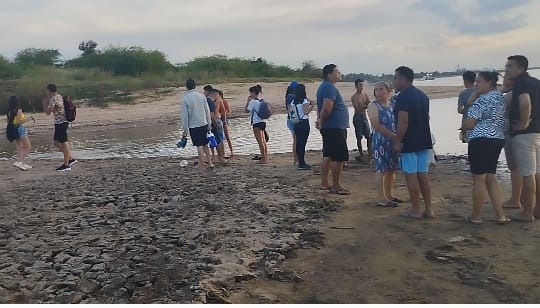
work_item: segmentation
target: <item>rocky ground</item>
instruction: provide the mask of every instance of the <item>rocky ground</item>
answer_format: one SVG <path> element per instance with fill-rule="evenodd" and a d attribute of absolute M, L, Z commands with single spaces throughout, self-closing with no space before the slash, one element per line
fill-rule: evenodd
<path fill-rule="evenodd" d="M 195 167 L 180 168 L 177 159 L 146 159 L 142 160 L 110 160 L 82 162 L 70 173 L 56 174 L 50 171 L 52 164 L 47 162 L 24 174 L 4 166 L 1 177 L 8 185 L 3 187 L 0 202 L 0 303 L 119 303 L 226 302 L 228 291 L 235 283 L 263 276 L 279 279 L 295 279 L 277 268 L 294 248 L 319 246 L 324 238 L 317 228 L 317 223 L 339 208 L 339 203 L 322 199 L 316 187 L 306 187 L 302 174 L 288 174 L 290 167 L 254 166 L 249 159 L 242 166 L 237 162 L 202 173 Z"/>

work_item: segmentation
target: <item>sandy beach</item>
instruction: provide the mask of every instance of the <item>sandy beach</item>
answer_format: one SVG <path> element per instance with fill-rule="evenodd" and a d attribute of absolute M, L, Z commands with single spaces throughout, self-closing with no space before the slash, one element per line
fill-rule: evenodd
<path fill-rule="evenodd" d="M 129 104 L 111 103 L 109 107 L 102 108 L 82 106 L 77 109 L 77 118 L 71 129 L 78 131 L 93 131 L 134 126 L 151 126 L 157 124 L 174 124 L 180 122 L 180 101 L 184 91 L 184 87 L 166 89 L 167 94 L 159 94 L 164 91 L 144 91 L 132 93 L 134 101 Z M 248 117 L 244 112 L 248 89 L 253 84 L 225 84 L 213 85 L 224 92 L 226 98 L 230 105 L 232 112 L 231 118 L 242 117 Z M 274 113 L 284 113 L 284 92 L 289 83 L 261 83 L 264 93 L 263 97 L 272 104 Z M 420 87 L 429 95 L 431 99 L 457 97 L 462 88 L 449 86 L 433 86 L 431 87 Z M 38 113 L 33 115 L 37 123 L 28 125 L 31 129 L 31 134 L 50 134 L 52 119 L 43 113 Z M 355 93 L 354 83 L 339 83 L 338 87 L 346 101 L 350 106 L 350 97 Z M 308 96 L 313 100 L 319 83 L 306 83 Z M 366 85 L 365 90 L 372 97 L 373 89 L 372 85 Z M 199 85 L 197 90 L 202 91 L 203 85 Z M 63 93 L 59 84 L 60 93 L 66 95 L 70 93 Z"/>
<path fill-rule="evenodd" d="M 248 157 L 240 157 L 211 171 L 201 172 L 192 165 L 181 169 L 178 159 L 165 158 L 145 159 L 114 159 L 82 161 L 70 173 L 54 173 L 54 161 L 33 162 L 35 168 L 27 172 L 14 172 L 10 162 L 0 161 L 1 196 L 0 206 L 0 303 L 373 303 L 537 303 L 540 299 L 540 261 L 535 257 L 540 233 L 537 224 L 512 223 L 505 226 L 496 225 L 490 205 L 484 208 L 484 225 L 478 226 L 465 224 L 462 218 L 469 213 L 471 206 L 471 181 L 465 160 L 458 158 L 445 160 L 432 170 L 433 196 L 437 220 L 409 220 L 398 216 L 405 206 L 395 209 L 377 208 L 372 166 L 351 161 L 344 170 L 344 186 L 354 192 L 348 197 L 331 195 L 318 189 L 319 176 L 310 171 L 298 171 L 290 165 L 290 154 L 272 155 L 270 166 L 258 166 Z M 396 194 L 407 200 L 403 176 L 398 175 Z M 318 163 L 321 153 L 310 152 L 307 162 Z M 508 184 L 503 184 L 503 193 L 508 196 Z"/>

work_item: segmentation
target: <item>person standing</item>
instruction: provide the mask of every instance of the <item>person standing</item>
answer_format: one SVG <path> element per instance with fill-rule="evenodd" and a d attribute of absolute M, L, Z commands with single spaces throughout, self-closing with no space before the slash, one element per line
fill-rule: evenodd
<path fill-rule="evenodd" d="M 48 98 L 42 101 L 44 110 L 47 115 L 54 114 L 54 145 L 63 153 L 64 159 L 63 164 L 55 169 L 57 171 L 70 171 L 72 166 L 78 162 L 72 156 L 67 132 L 69 123 L 66 118 L 65 113 L 63 98 L 57 91 L 57 86 L 54 84 L 47 84 L 47 90 Z"/>
<path fill-rule="evenodd" d="M 231 110 L 229 105 L 227 101 L 224 97 L 224 95 L 222 91 L 218 89 L 219 95 L 220 97 L 223 102 L 223 110 L 221 111 L 220 112 L 222 116 L 223 126 L 225 137 L 230 151 L 230 155 L 229 158 L 233 159 L 234 155 L 231 137 L 230 131 L 230 127 L 229 123 L 228 118 L 231 113 Z"/>
<path fill-rule="evenodd" d="M 310 131 L 309 117 L 309 113 L 313 110 L 314 106 L 312 102 L 307 97 L 305 85 L 299 84 L 294 91 L 295 98 L 288 107 L 289 114 L 290 113 L 296 114 L 297 121 L 294 126 L 294 131 L 296 143 L 295 147 L 298 160 L 298 170 L 310 170 L 313 168 L 305 162 L 305 150 Z"/>
<path fill-rule="evenodd" d="M 503 95 L 496 90 L 498 79 L 498 72 L 479 72 L 476 83 L 476 92 L 470 96 L 478 99 L 468 108 L 467 115 L 462 128 L 468 131 L 468 154 L 471 172 L 473 176 L 473 210 L 471 216 L 466 218 L 466 222 L 477 224 L 482 224 L 481 209 L 485 200 L 484 196 L 488 193 L 497 216 L 497 224 L 506 224 L 511 221 L 504 213 L 498 183 L 496 177 L 496 173 L 499 156 L 504 146 L 506 122 L 505 111 L 506 107 Z"/>
<path fill-rule="evenodd" d="M 355 82 L 356 93 L 351 97 L 351 101 L 355 111 L 353 118 L 353 124 L 355 129 L 355 133 L 359 155 L 356 159 L 358 161 L 364 162 L 364 155 L 362 145 L 362 136 L 367 140 L 368 156 L 368 161 L 371 160 L 372 149 L 371 146 L 371 130 L 366 111 L 370 102 L 369 97 L 364 91 L 364 81 L 361 79 L 356 79 Z"/>
<path fill-rule="evenodd" d="M 520 221 L 531 222 L 540 217 L 540 81 L 532 77 L 528 74 L 528 60 L 525 56 L 519 55 L 515 55 L 507 58 L 505 72 L 514 82 L 510 107 L 510 134 L 512 137 L 512 147 L 519 172 L 523 178 L 523 186 L 522 195 L 523 209 L 520 214 L 512 217 L 513 220 Z"/>
<path fill-rule="evenodd" d="M 402 170 L 405 174 L 408 189 L 411 201 L 411 208 L 401 214 L 405 217 L 419 219 L 423 217 L 430 218 L 434 218 L 434 214 L 432 209 L 431 184 L 428 176 L 429 164 L 429 151 L 432 147 L 431 133 L 429 121 L 429 99 L 424 92 L 418 89 L 413 85 L 414 73 L 412 69 L 405 66 L 401 66 L 395 70 L 394 83 L 396 90 L 400 92 L 395 98 L 395 114 L 397 133 L 393 138 L 393 147 L 395 151 L 401 153 Z M 420 207 L 420 193 L 422 194 L 425 207 L 423 213 Z"/>
<path fill-rule="evenodd" d="M 396 133 L 394 110 L 393 104 L 389 101 L 390 91 L 390 86 L 384 82 L 379 82 L 375 84 L 374 95 L 376 100 L 368 105 L 368 115 L 373 128 L 372 143 L 372 147 L 373 151 L 372 156 L 375 163 L 376 177 L 379 199 L 377 206 L 394 208 L 404 201 L 394 197 L 393 190 L 395 179 L 395 171 L 399 169 L 399 155 L 393 151 L 392 142 L 392 138 Z"/>
<path fill-rule="evenodd" d="M 218 163 L 225 163 L 224 157 L 225 153 L 225 148 L 224 144 L 226 140 L 226 138 L 224 130 L 224 126 L 223 117 L 226 111 L 222 100 L 219 94 L 219 90 L 215 89 L 212 89 L 209 95 L 215 105 L 215 111 L 213 116 L 214 122 L 214 127 L 213 132 L 216 138 L 217 144 L 216 148 L 218 155 Z"/>
<path fill-rule="evenodd" d="M 210 110 L 205 96 L 195 90 L 196 84 L 194 80 L 188 79 L 185 84 L 187 91 L 184 95 L 181 101 L 181 115 L 183 134 L 184 137 L 190 136 L 193 144 L 197 148 L 200 168 L 205 170 L 205 156 L 210 168 L 214 167 L 209 148 L 207 135 L 211 130 L 211 119 Z"/>
<path fill-rule="evenodd" d="M 259 146 L 261 158 L 257 163 L 264 164 L 268 164 L 268 153 L 266 133 L 266 124 L 265 120 L 260 117 L 258 113 L 259 113 L 262 104 L 260 96 L 262 93 L 262 88 L 259 84 L 250 88 L 249 91 L 250 95 L 248 97 L 245 109 L 245 113 L 251 113 L 251 124 L 253 128 L 254 135 Z"/>
<path fill-rule="evenodd" d="M 349 160 L 349 153 L 347 145 L 347 130 L 349 127 L 349 116 L 348 109 L 344 102 L 341 94 L 335 84 L 341 80 L 341 75 L 335 64 L 328 64 L 323 69 L 323 81 L 319 87 L 317 93 L 317 106 L 318 118 L 316 122 L 316 126 L 321 132 L 323 143 L 323 157 L 321 165 L 321 189 L 328 189 L 330 193 L 342 195 L 350 195 L 351 192 L 342 187 L 340 182 L 341 176 L 345 162 Z M 332 172 L 332 185 L 329 184 L 329 176 L 331 170 Z"/>
<path fill-rule="evenodd" d="M 296 147 L 297 142 L 296 138 L 295 129 L 295 124 L 292 118 L 290 113 L 289 106 L 294 102 L 295 98 L 294 92 L 299 83 L 295 81 L 292 81 L 287 88 L 285 96 L 285 106 L 288 112 L 287 119 L 287 127 L 292 134 L 293 142 L 292 146 L 293 160 L 293 165 L 298 165 L 298 159 Z"/>
<path fill-rule="evenodd" d="M 462 91 L 459 95 L 458 100 L 458 113 L 462 115 L 462 121 L 461 125 L 463 125 L 463 121 L 465 120 L 467 113 L 468 109 L 470 106 L 468 103 L 469 99 L 475 90 L 476 73 L 471 71 L 466 71 L 463 75 L 463 82 L 466 89 Z M 461 139 L 462 143 L 467 143 L 467 131 L 461 131 Z"/>
<path fill-rule="evenodd" d="M 24 124 L 27 120 L 19 104 L 18 98 L 14 96 L 9 97 L 7 118 L 8 124 L 8 130 L 12 129 L 12 134 L 8 133 L 8 138 L 10 142 L 14 140 L 15 142 L 18 159 L 14 164 L 14 166 L 24 171 L 28 170 L 32 168 L 31 166 L 25 163 L 25 159 L 31 150 L 31 145 L 26 128 Z"/>

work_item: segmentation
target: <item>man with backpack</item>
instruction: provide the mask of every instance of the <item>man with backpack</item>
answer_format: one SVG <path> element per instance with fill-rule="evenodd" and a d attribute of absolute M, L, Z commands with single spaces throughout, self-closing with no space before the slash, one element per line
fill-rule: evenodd
<path fill-rule="evenodd" d="M 64 99 L 57 91 L 57 86 L 54 84 L 47 84 L 47 91 L 48 97 L 42 101 L 44 110 L 47 115 L 54 114 L 54 145 L 63 153 L 64 159 L 63 164 L 55 169 L 58 171 L 70 171 L 72 166 L 78 162 L 71 155 L 70 144 L 69 144 L 67 132 L 69 123 L 66 117 L 66 111 Z M 70 110 L 69 115 L 70 119 L 74 119 L 74 115 L 71 114 L 75 110 Z"/>

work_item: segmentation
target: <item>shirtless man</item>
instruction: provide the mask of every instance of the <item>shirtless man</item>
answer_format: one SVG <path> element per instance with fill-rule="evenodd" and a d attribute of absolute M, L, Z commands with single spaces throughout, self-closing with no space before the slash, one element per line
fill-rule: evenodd
<path fill-rule="evenodd" d="M 224 124 L 222 119 L 224 108 L 225 110 L 223 100 L 219 94 L 219 90 L 215 89 L 212 89 L 209 94 L 209 97 L 214 101 L 215 105 L 215 109 L 212 115 L 211 115 L 215 126 L 214 133 L 218 144 L 217 147 L 218 160 L 221 164 L 225 162 L 224 157 L 225 152 L 224 148 L 224 144 L 226 140 L 224 129 Z"/>
<path fill-rule="evenodd" d="M 351 97 L 351 101 L 355 111 L 353 119 L 359 155 L 355 160 L 364 162 L 364 155 L 361 141 L 363 136 L 367 139 L 368 154 L 368 159 L 371 160 L 372 153 L 371 136 L 370 126 L 367 118 L 366 111 L 368 106 L 370 102 L 369 97 L 364 91 L 363 93 L 364 81 L 361 79 L 356 79 L 355 82 L 356 93 Z"/>

